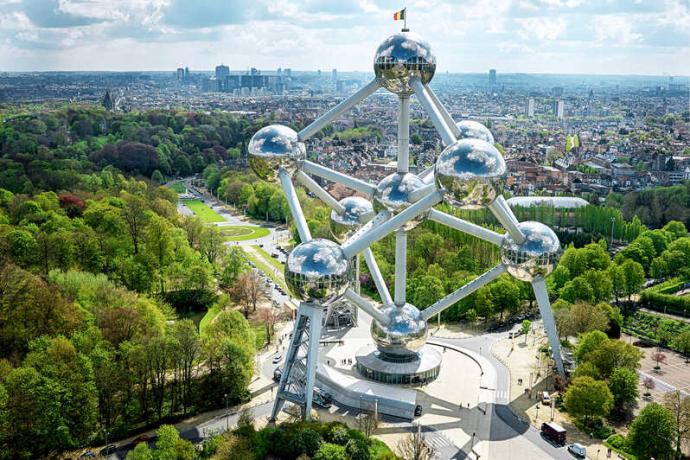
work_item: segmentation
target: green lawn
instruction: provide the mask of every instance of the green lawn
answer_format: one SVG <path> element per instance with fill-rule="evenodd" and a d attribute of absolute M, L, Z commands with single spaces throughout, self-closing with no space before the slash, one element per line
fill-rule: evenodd
<path fill-rule="evenodd" d="M 201 320 L 199 324 L 199 333 L 201 337 L 205 336 L 207 328 L 218 314 L 219 314 L 221 310 L 221 305 L 217 304 L 212 307 L 208 309 L 208 310 Z"/>
<path fill-rule="evenodd" d="M 197 215 L 204 223 L 224 222 L 226 220 L 224 218 L 210 208 L 210 207 L 200 200 L 193 199 L 191 200 L 184 200 L 183 203 Z"/>
<path fill-rule="evenodd" d="M 273 266 L 281 272 L 285 271 L 284 270 L 284 264 L 277 259 L 272 257 L 269 253 L 259 246 L 257 245 L 252 245 L 252 248 L 256 250 L 260 254 Z"/>
<path fill-rule="evenodd" d="M 241 241 L 254 239 L 264 237 L 270 234 L 270 230 L 262 227 L 250 226 L 225 226 L 220 228 L 221 233 L 225 238 L 226 241 Z"/>
<path fill-rule="evenodd" d="M 248 251 L 244 251 L 246 256 L 257 268 L 263 272 L 275 283 L 285 290 L 287 290 L 287 287 L 283 279 L 278 275 L 277 277 L 274 273 L 275 268 L 271 265 L 264 263 L 263 260 L 256 257 Z"/>
<path fill-rule="evenodd" d="M 186 191 L 186 187 L 184 183 L 179 181 L 173 183 L 169 186 L 172 190 L 179 194 L 184 194 Z"/>
<path fill-rule="evenodd" d="M 253 332 L 254 330 L 256 340 L 255 341 L 257 350 L 262 349 L 267 342 L 266 328 L 264 324 L 257 324 L 252 326 Z"/>

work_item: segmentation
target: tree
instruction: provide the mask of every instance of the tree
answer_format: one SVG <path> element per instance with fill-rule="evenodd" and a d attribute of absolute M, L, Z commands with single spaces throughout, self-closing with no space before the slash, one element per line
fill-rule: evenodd
<path fill-rule="evenodd" d="M 201 348 L 201 344 L 196 326 L 192 320 L 186 319 L 175 323 L 172 328 L 172 335 L 174 342 L 176 368 L 178 368 L 181 375 L 182 383 L 182 395 L 183 413 L 186 414 L 188 407 L 192 404 L 193 394 L 193 386 L 195 374 L 195 363 L 200 354 Z"/>
<path fill-rule="evenodd" d="M 506 310 L 513 314 L 517 312 L 520 306 L 520 289 L 514 281 L 505 278 L 501 278 L 490 285 L 490 292 L 494 307 L 494 311 L 498 311 L 502 318 L 502 313 Z"/>
<path fill-rule="evenodd" d="M 573 380 L 565 394 L 564 401 L 564 406 L 569 413 L 576 417 L 582 418 L 586 425 L 592 418 L 606 417 L 613 406 L 613 395 L 604 381 L 595 380 L 590 377 L 578 377 Z"/>
<path fill-rule="evenodd" d="M 180 438 L 179 433 L 173 425 L 161 425 L 156 432 L 156 448 L 154 452 L 155 459 L 166 460 L 193 460 L 196 456 L 196 451 L 191 442 Z"/>
<path fill-rule="evenodd" d="M 268 295 L 265 285 L 263 281 L 256 270 L 252 270 L 242 275 L 237 281 L 233 290 L 235 297 L 243 306 L 245 317 L 248 318 L 250 311 L 255 311 L 258 303 L 267 299 Z"/>
<path fill-rule="evenodd" d="M 624 296 L 626 292 L 626 281 L 625 274 L 622 269 L 620 265 L 616 264 L 612 264 L 607 271 L 607 275 L 611 281 L 612 285 L 612 293 L 615 299 L 616 304 L 618 304 L 620 297 Z"/>
<path fill-rule="evenodd" d="M 592 303 L 594 300 L 594 292 L 591 286 L 583 276 L 578 276 L 565 284 L 559 293 L 560 298 L 571 303 L 573 303 L 579 300 Z"/>
<path fill-rule="evenodd" d="M 401 457 L 405 460 L 432 460 L 435 454 L 434 450 L 425 442 L 426 436 L 422 433 L 420 425 L 418 429 L 404 436 L 404 438 L 398 442 L 397 449 Z"/>
<path fill-rule="evenodd" d="M 155 266 L 158 270 L 160 294 L 165 293 L 165 270 L 173 260 L 174 254 L 173 232 L 172 225 L 164 218 L 154 214 L 150 218 L 144 230 L 144 239 L 146 250 L 151 256 Z"/>
<path fill-rule="evenodd" d="M 636 372 L 627 368 L 620 367 L 614 370 L 609 382 L 609 387 L 614 398 L 614 409 L 618 411 L 623 411 L 628 407 L 634 405 L 639 395 L 638 386 L 639 379 Z"/>
<path fill-rule="evenodd" d="M 655 369 L 658 370 L 660 369 L 660 365 L 661 363 L 665 363 L 667 358 L 666 354 L 660 351 L 656 351 L 652 353 L 651 357 L 655 362 L 656 364 Z"/>
<path fill-rule="evenodd" d="M 690 330 L 686 330 L 679 335 L 675 340 L 675 345 L 678 350 L 684 355 L 687 363 L 690 353 Z"/>
<path fill-rule="evenodd" d="M 320 446 L 313 458 L 313 460 L 349 460 L 350 457 L 347 454 L 344 446 L 342 446 L 335 444 L 324 442 Z"/>
<path fill-rule="evenodd" d="M 652 402 L 645 406 L 636 418 L 632 422 L 628 436 L 628 440 L 632 450 L 638 458 L 647 458 L 665 459 L 670 457 L 673 451 L 673 442 L 675 438 L 676 429 L 674 417 L 671 411 L 665 407 L 655 402 Z"/>
<path fill-rule="evenodd" d="M 653 390 L 654 389 L 656 385 L 654 380 L 650 377 L 645 377 L 643 381 L 643 385 L 646 391 L 644 395 L 646 396 L 650 396 L 651 394 L 651 390 Z"/>
<path fill-rule="evenodd" d="M 271 343 L 275 330 L 275 325 L 278 320 L 278 316 L 272 307 L 263 307 L 258 310 L 258 315 L 259 319 L 265 326 L 267 338 L 267 342 Z"/>
<path fill-rule="evenodd" d="M 609 340 L 608 336 L 604 332 L 597 330 L 589 332 L 579 335 L 578 345 L 575 354 L 576 359 L 578 363 L 584 362 L 587 356 Z"/>
<path fill-rule="evenodd" d="M 663 401 L 663 405 L 672 413 L 675 424 L 675 449 L 679 458 L 681 458 L 681 448 L 683 444 L 690 441 L 690 397 L 685 397 L 680 391 L 676 391 L 665 393 Z"/>
<path fill-rule="evenodd" d="M 527 342 L 527 337 L 529 332 L 531 328 L 531 321 L 530 321 L 526 319 L 522 321 L 521 328 L 522 332 L 525 336 L 525 345 Z"/>
<path fill-rule="evenodd" d="M 571 336 L 596 330 L 603 331 L 608 330 L 609 318 L 606 311 L 598 306 L 588 302 L 579 301 L 567 307 L 567 309 L 559 309 L 557 312 L 558 325 L 560 334 L 566 336 Z"/>
<path fill-rule="evenodd" d="M 147 444 L 143 442 L 139 442 L 132 451 L 128 452 L 127 457 L 126 455 L 126 460 L 153 460 L 153 454 Z"/>
<path fill-rule="evenodd" d="M 632 345 L 619 340 L 609 340 L 603 343 L 599 347 L 588 354 L 585 360 L 593 363 L 599 370 L 601 374 L 601 378 L 607 379 L 612 375 L 616 368 L 623 367 L 633 370 L 639 369 L 642 352 Z"/>
<path fill-rule="evenodd" d="M 127 225 L 128 232 L 134 248 L 134 254 L 139 254 L 139 244 L 141 240 L 147 218 L 147 207 L 145 199 L 143 197 L 125 192 L 122 192 L 122 198 L 125 204 L 121 210 L 121 215 Z"/>
<path fill-rule="evenodd" d="M 206 257 L 209 263 L 214 265 L 218 259 L 223 253 L 224 247 L 224 239 L 218 228 L 214 226 L 205 227 L 201 233 L 199 243 L 199 249 Z"/>
<path fill-rule="evenodd" d="M 624 292 L 626 296 L 630 297 L 630 296 L 639 292 L 645 281 L 645 274 L 642 265 L 635 261 L 631 260 L 627 260 L 621 264 L 621 269 L 623 273 L 625 281 L 625 288 Z"/>
<path fill-rule="evenodd" d="M 223 259 L 223 268 L 220 277 L 220 283 L 225 289 L 229 289 L 234 286 L 238 279 L 249 267 L 247 263 L 242 249 L 236 246 L 231 246 Z"/>

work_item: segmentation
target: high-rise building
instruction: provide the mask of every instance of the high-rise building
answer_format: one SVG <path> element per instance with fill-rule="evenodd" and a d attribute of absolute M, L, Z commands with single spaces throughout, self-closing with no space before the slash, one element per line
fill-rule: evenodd
<path fill-rule="evenodd" d="M 489 82 L 491 85 L 495 85 L 497 80 L 496 70 L 494 69 L 490 69 L 489 72 Z"/>
<path fill-rule="evenodd" d="M 226 76 L 230 75 L 230 70 L 228 66 L 222 64 L 220 65 L 215 67 L 215 77 L 219 80 L 224 80 Z"/>
<path fill-rule="evenodd" d="M 190 79 L 190 72 L 188 67 L 185 67 L 184 72 L 184 79 L 185 81 L 189 81 Z"/>
<path fill-rule="evenodd" d="M 181 82 L 182 81 L 184 80 L 185 73 L 184 68 L 177 68 L 176 72 L 177 80 Z"/>
<path fill-rule="evenodd" d="M 335 82 L 338 80 L 337 73 L 337 69 L 333 68 L 335 69 L 332 69 L 332 81 Z"/>
<path fill-rule="evenodd" d="M 284 71 L 285 77 L 290 78 L 291 78 L 291 68 L 285 68 Z"/>
<path fill-rule="evenodd" d="M 556 97 L 560 97 L 562 96 L 564 91 L 563 87 L 558 86 L 552 88 L 553 95 Z"/>
<path fill-rule="evenodd" d="M 564 101 L 560 99 L 557 99 L 553 101 L 553 116 L 559 119 L 563 119 L 564 117 Z"/>
<path fill-rule="evenodd" d="M 533 117 L 535 112 L 535 102 L 534 98 L 529 98 L 527 101 L 525 111 L 525 115 L 528 117 Z"/>

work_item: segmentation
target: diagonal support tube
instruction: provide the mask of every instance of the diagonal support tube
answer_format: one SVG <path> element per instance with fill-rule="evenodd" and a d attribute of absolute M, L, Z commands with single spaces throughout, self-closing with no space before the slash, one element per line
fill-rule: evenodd
<path fill-rule="evenodd" d="M 428 85 L 424 85 L 432 101 L 446 123 L 456 138 L 459 138 L 461 134 L 459 129 L 449 113 L 440 101 L 438 97 L 432 89 Z"/>
<path fill-rule="evenodd" d="M 544 327 L 546 331 L 554 360 L 558 371 L 561 376 L 565 376 L 565 371 L 561 352 L 561 348 L 554 317 L 549 298 L 546 284 L 543 278 L 540 277 L 535 279 L 531 282 L 539 308 L 544 324 Z"/>
<path fill-rule="evenodd" d="M 425 87 L 418 78 L 411 79 L 411 84 L 419 101 L 431 120 L 442 140 L 444 145 L 448 146 L 454 143 L 456 139 L 451 130 L 434 104 Z"/>
<path fill-rule="evenodd" d="M 403 226 L 405 223 L 426 212 L 433 206 L 442 200 L 440 192 L 435 191 L 410 206 L 385 222 L 373 228 L 356 239 L 348 242 L 342 246 L 343 251 L 346 257 L 350 258 L 357 254 L 392 232 Z"/>
<path fill-rule="evenodd" d="M 435 169 L 435 165 L 433 165 L 428 168 L 427 168 L 420 173 L 419 172 L 418 176 L 425 184 L 429 184 L 433 182 Z"/>
<path fill-rule="evenodd" d="M 378 322 L 383 325 L 388 324 L 389 320 L 387 316 L 383 314 L 380 310 L 357 293 L 353 289 L 349 288 L 345 291 L 344 297 L 354 303 L 355 305 L 368 314 Z"/>
<path fill-rule="evenodd" d="M 436 190 L 437 190 L 436 184 L 430 183 L 422 187 L 414 190 L 409 193 L 409 199 L 411 203 L 415 203 L 425 196 L 426 196 Z"/>
<path fill-rule="evenodd" d="M 344 185 L 347 187 L 362 193 L 370 198 L 375 194 L 376 187 L 366 182 L 361 180 L 320 165 L 309 161 L 304 161 L 302 165 L 302 171 L 327 180 Z"/>
<path fill-rule="evenodd" d="M 281 168 L 279 171 L 279 178 L 289 206 L 292 215 L 295 220 L 296 227 L 302 242 L 306 242 L 311 241 L 312 237 L 305 218 L 293 184 L 289 174 L 286 170 Z"/>
<path fill-rule="evenodd" d="M 488 207 L 497 219 L 506 229 L 516 243 L 521 244 L 526 240 L 521 230 L 519 229 L 518 222 L 512 211 L 502 195 L 498 195 L 494 201 L 488 205 Z"/>
<path fill-rule="evenodd" d="M 480 226 L 442 212 L 435 209 L 431 209 L 428 218 L 431 220 L 445 225 L 465 233 L 467 233 L 496 245 L 501 246 L 504 238 L 503 235 Z"/>
<path fill-rule="evenodd" d="M 300 141 L 305 141 L 314 135 L 339 116 L 357 104 L 376 91 L 380 86 L 379 80 L 374 79 L 356 92 L 336 105 L 299 132 L 298 137 Z"/>
<path fill-rule="evenodd" d="M 298 171 L 296 175 L 297 181 L 304 186 L 338 214 L 341 214 L 345 212 L 345 208 L 332 196 L 303 171 Z"/>
<path fill-rule="evenodd" d="M 458 289 L 452 293 L 444 297 L 432 305 L 421 312 L 422 318 L 426 320 L 441 312 L 472 293 L 481 287 L 489 283 L 505 272 L 505 266 L 500 264 L 476 278 Z"/>
<path fill-rule="evenodd" d="M 393 305 L 393 301 L 387 286 L 378 266 L 371 248 L 367 248 L 363 250 L 365 261 L 369 269 L 370 274 L 371 274 L 376 287 L 382 300 L 383 305 Z"/>

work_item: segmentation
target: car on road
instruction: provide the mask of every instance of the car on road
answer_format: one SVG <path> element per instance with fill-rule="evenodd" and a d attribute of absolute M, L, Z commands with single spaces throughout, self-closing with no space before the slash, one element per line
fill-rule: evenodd
<path fill-rule="evenodd" d="M 87 451 L 78 458 L 82 459 L 86 459 L 95 458 L 95 455 L 93 451 L 89 450 Z"/>
<path fill-rule="evenodd" d="M 546 438 L 555 444 L 561 446 L 565 445 L 566 439 L 566 431 L 563 427 L 558 424 L 554 422 L 544 422 L 541 426 L 541 434 Z"/>
<path fill-rule="evenodd" d="M 509 334 L 509 338 L 512 339 L 516 338 L 522 335 L 523 333 L 523 332 L 520 328 L 520 330 L 510 332 Z"/>
<path fill-rule="evenodd" d="M 102 456 L 106 456 L 110 454 L 115 452 L 117 450 L 117 446 L 114 444 L 109 444 L 103 448 L 98 455 Z"/>
<path fill-rule="evenodd" d="M 549 394 L 547 391 L 543 391 L 541 397 L 543 406 L 544 405 L 550 406 L 551 404 L 551 399 Z"/>
<path fill-rule="evenodd" d="M 282 375 L 282 371 L 280 368 L 276 368 L 273 373 L 273 380 L 276 382 L 280 382 Z"/>
<path fill-rule="evenodd" d="M 422 415 L 423 411 L 423 409 L 421 405 L 416 405 L 415 409 L 414 414 L 415 417 L 419 417 Z"/>
<path fill-rule="evenodd" d="M 282 354 L 278 354 L 273 358 L 272 363 L 274 364 L 278 364 L 282 359 Z"/>
<path fill-rule="evenodd" d="M 136 446 L 137 444 L 142 443 L 148 443 L 153 440 L 153 437 L 147 434 L 142 434 L 135 438 L 132 442 L 132 444 Z"/>
<path fill-rule="evenodd" d="M 568 445 L 567 450 L 576 457 L 579 458 L 586 458 L 586 447 L 583 445 L 579 443 L 573 443 L 573 444 Z"/>

